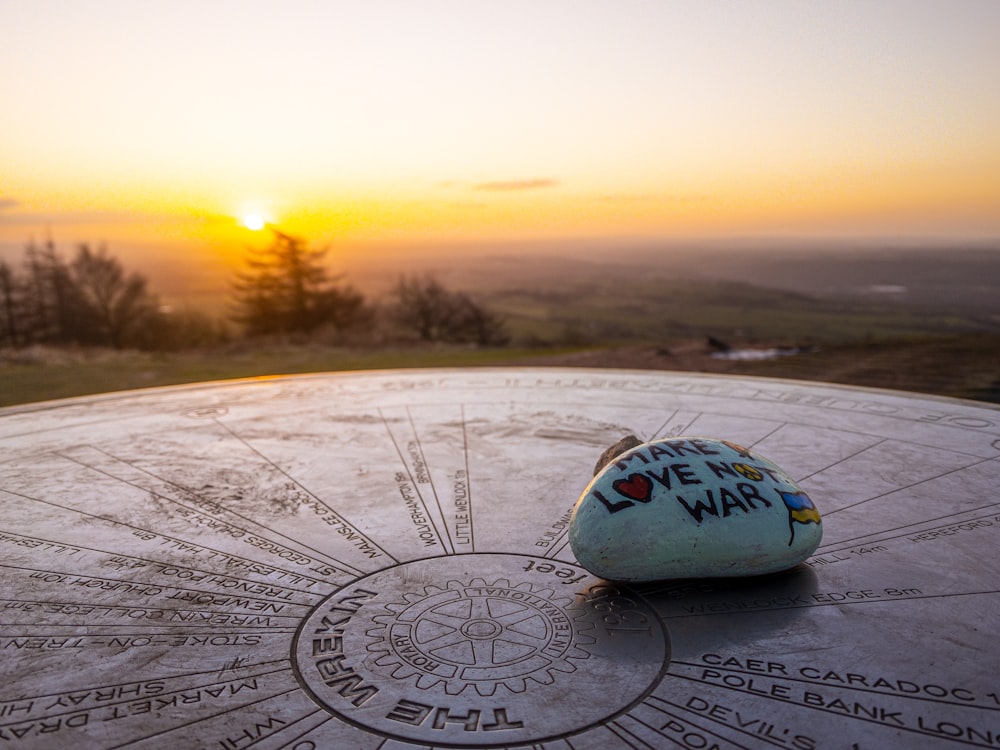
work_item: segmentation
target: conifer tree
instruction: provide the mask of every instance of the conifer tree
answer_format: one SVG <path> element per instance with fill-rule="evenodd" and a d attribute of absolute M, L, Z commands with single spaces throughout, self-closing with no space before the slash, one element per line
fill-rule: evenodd
<path fill-rule="evenodd" d="M 243 325 L 248 335 L 309 332 L 326 325 L 342 330 L 358 323 L 364 318 L 364 297 L 350 286 L 337 284 L 341 277 L 331 278 L 324 264 L 327 249 L 311 249 L 304 240 L 273 229 L 273 240 L 267 247 L 252 252 L 245 260 L 245 268 L 237 275 L 234 287 L 236 307 L 234 318 Z"/>

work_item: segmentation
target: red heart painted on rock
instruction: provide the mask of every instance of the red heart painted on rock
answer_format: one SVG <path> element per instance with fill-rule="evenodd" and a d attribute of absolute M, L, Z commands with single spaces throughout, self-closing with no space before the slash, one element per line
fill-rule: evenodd
<path fill-rule="evenodd" d="M 644 475 L 640 474 L 631 474 L 625 479 L 621 479 L 615 480 L 612 484 L 613 489 L 622 495 L 636 501 L 645 503 L 649 502 L 652 488 L 652 481 Z"/>

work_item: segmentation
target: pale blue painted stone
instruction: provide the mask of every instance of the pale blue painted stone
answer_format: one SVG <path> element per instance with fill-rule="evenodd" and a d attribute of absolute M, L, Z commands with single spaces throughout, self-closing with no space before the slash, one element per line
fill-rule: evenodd
<path fill-rule="evenodd" d="M 574 510 L 569 527 L 570 546 L 580 564 L 595 575 L 618 581 L 644 581 L 681 578 L 747 576 L 776 572 L 800 564 L 814 552 L 822 538 L 822 521 L 813 503 L 797 484 L 773 462 L 736 444 L 710 438 L 680 437 L 654 441 L 632 448 L 608 463 L 585 489 Z"/>

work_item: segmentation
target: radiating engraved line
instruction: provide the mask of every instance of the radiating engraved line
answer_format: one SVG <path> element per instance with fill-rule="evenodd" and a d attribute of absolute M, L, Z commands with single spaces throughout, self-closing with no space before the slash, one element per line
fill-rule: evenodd
<path fill-rule="evenodd" d="M 55 431 L 61 433 L 65 431 L 65 426 L 60 419 L 60 424 L 54 427 L 33 430 L 17 433 L 13 433 L 0 436 L 0 441 L 15 439 L 43 434 Z M 121 417 L 116 413 L 107 418 L 73 423 L 75 429 L 104 424 L 109 422 L 120 423 Z M 42 406 L 32 409 L 26 409 L 22 412 L 9 413 L 2 415 L 5 417 L 18 416 L 31 413 L 35 411 L 42 411 L 62 409 L 66 408 L 65 403 L 53 402 L 48 406 Z M 3 407 L 4 411 L 17 407 Z M 24 458 L 24 455 L 13 459 Z M 94 397 L 94 401 L 99 400 Z"/>
<path fill-rule="evenodd" d="M 263 566 L 286 573 L 304 580 L 308 580 L 325 585 L 330 585 L 327 581 L 306 575 L 299 571 L 288 570 L 269 563 L 264 563 L 203 544 L 165 535 L 147 528 L 132 525 L 115 519 L 59 504 L 53 501 L 45 500 L 8 489 L 0 488 L 1 491 L 14 496 L 40 503 L 130 529 L 151 534 L 157 537 L 181 544 L 190 544 L 215 553 L 221 556 L 243 561 L 252 565 Z"/>
<path fill-rule="evenodd" d="M 333 716 L 327 716 L 323 721 L 302 732 L 278 747 L 278 750 L 282 750 L 287 747 L 296 748 L 299 750 L 304 750 L 304 746 L 298 745 L 299 740 L 311 734 L 328 722 L 333 721 Z M 323 709 L 317 709 L 310 714 L 307 714 L 300 719 L 297 719 L 287 726 L 291 727 L 317 714 L 323 713 Z M 379 750 L 387 741 L 383 739 L 375 750 Z M 284 731 L 283 728 L 278 734 Z"/>
<path fill-rule="evenodd" d="M 964 740 L 954 736 L 931 732 L 923 731 L 917 728 L 895 723 L 884 722 L 854 714 L 846 714 L 842 711 L 834 710 L 821 706 L 811 704 L 794 702 L 792 705 L 818 711 L 836 716 L 842 719 L 850 719 L 892 729 L 896 731 L 906 731 L 926 737 L 932 737 L 936 739 L 950 741 L 977 747 L 996 747 L 990 743 L 990 745 Z M 713 687 L 779 702 L 785 706 L 789 705 L 788 699 L 748 690 L 723 684 L 710 682 L 693 677 L 676 674 L 671 676 Z"/>
<path fill-rule="evenodd" d="M 684 428 L 680 436 L 677 437 L 689 434 L 693 426 L 698 420 L 704 416 L 705 412 L 699 411 L 694 417 Z"/>
<path fill-rule="evenodd" d="M 229 522 L 206 510 L 197 506 L 190 506 L 177 499 L 162 494 L 152 489 L 114 475 L 105 470 L 68 455 L 56 453 L 61 457 L 87 469 L 96 472 L 130 487 L 134 488 L 166 502 L 207 517 L 251 535 L 258 534 L 266 539 L 268 534 L 272 534 L 310 551 L 320 558 L 317 562 L 325 562 L 334 564 L 344 572 L 355 577 L 362 575 L 361 571 L 319 550 L 274 529 L 266 527 L 243 515 L 200 496 L 193 491 L 126 462 L 99 448 L 94 448 L 115 460 L 119 461 L 153 477 L 199 499 L 204 500 L 246 522 L 267 530 L 267 534 L 262 534 Z"/>
<path fill-rule="evenodd" d="M 973 459 L 982 459 L 982 455 L 952 447 L 943 447 L 937 444 L 929 445 L 920 442 L 910 441 L 896 437 L 888 437 L 870 432 L 857 429 L 852 429 L 842 426 L 830 429 L 838 434 L 853 435 L 883 442 L 891 440 L 903 446 L 911 446 L 922 448 L 932 447 L 942 452 Z M 725 411 L 712 408 L 706 405 L 698 416 L 708 415 L 726 418 L 734 416 L 732 411 Z M 791 426 L 811 427 L 813 426 L 796 423 L 787 423 Z M 774 421 L 764 418 L 758 418 L 754 421 Z M 999 456 L 991 456 L 984 460 L 995 460 Z M 956 427 L 947 425 L 956 429 L 966 430 L 967 428 Z M 861 448 L 861 453 L 869 448 Z"/>
<path fill-rule="evenodd" d="M 4 598 L 0 601 L 15 604 L 33 604 L 63 607 L 68 606 L 88 608 L 99 611 L 108 610 L 105 614 L 110 614 L 110 610 L 152 610 L 166 612 L 184 612 L 196 614 L 209 614 L 213 616 L 271 618 L 275 618 L 299 620 L 303 615 L 291 614 L 282 614 L 250 610 L 243 611 L 223 610 L 208 610 L 182 607 L 154 606 L 148 606 L 144 604 L 119 604 L 89 603 L 71 600 L 45 599 L 41 600 Z M 201 623 L 180 620 L 177 624 L 182 627 L 186 625 L 201 626 Z M 50 614 L 54 615 L 67 614 L 86 614 L 80 613 L 44 612 L 39 615 Z M 19 608 L 11 607 L 12 613 L 17 614 Z M 95 613 L 99 617 L 105 615 Z M 36 621 L 38 625 L 43 623 Z M 127 594 L 131 592 L 121 592 Z"/>
<path fill-rule="evenodd" d="M 12 531 L 0 529 L 0 536 L 5 535 L 46 543 L 51 545 L 69 547 L 102 555 L 110 555 L 117 558 L 139 561 L 146 565 L 158 565 L 167 568 L 181 568 L 208 576 L 223 577 L 250 584 L 284 590 L 316 597 L 320 597 L 324 594 L 296 588 L 292 586 L 283 585 L 246 578 L 242 578 L 238 574 L 220 573 L 177 563 L 163 561 L 151 558 L 146 558 L 73 543 L 72 544 L 57 542 L 41 537 L 32 536 Z M 311 602 L 300 606 L 312 606 Z"/>
<path fill-rule="evenodd" d="M 632 748 L 638 749 L 640 745 L 651 750 L 656 750 L 658 749 L 646 742 L 625 727 L 618 721 L 609 721 L 604 725 L 623 741 L 627 745 Z M 634 744 L 626 737 L 622 735 L 626 735 L 639 744 L 639 745 Z"/>
<path fill-rule="evenodd" d="M 451 549 L 450 554 L 455 554 L 455 547 L 442 505 L 436 487 L 430 465 L 427 460 L 423 449 L 422 442 L 416 428 L 410 407 L 406 407 L 406 412 L 414 438 L 420 458 L 424 465 L 431 488 L 432 493 L 444 528 L 447 541 Z"/>
<path fill-rule="evenodd" d="M 766 742 L 777 747 L 788 748 L 784 741 L 755 733 L 749 732 L 741 727 L 734 726 L 707 716 L 693 712 L 683 707 L 655 696 L 650 696 L 649 700 L 655 700 L 664 703 L 681 712 L 684 716 L 680 716 L 650 702 L 646 703 L 648 707 L 678 721 L 683 721 L 705 733 L 713 736 L 744 750 L 748 750 L 746 747 L 727 737 L 708 729 L 704 725 L 690 719 L 690 715 L 695 715 L 707 721 L 724 727 L 753 739 Z"/>
<path fill-rule="evenodd" d="M 560 547 L 555 554 L 558 554 L 565 550 L 568 545 L 569 547 L 569 542 L 568 531 L 565 539 L 562 543 Z"/>
<path fill-rule="evenodd" d="M 861 436 L 869 439 L 894 440 L 904 445 L 911 445 L 924 448 L 931 447 L 924 443 L 907 441 L 891 437 L 890 438 L 867 431 L 839 426 L 831 429 L 838 433 Z M 733 410 L 724 410 L 711 404 L 705 404 L 699 414 L 698 419 L 702 416 L 733 417 Z M 982 458 L 981 455 L 956 448 L 946 448 L 935 445 L 933 447 L 945 452 L 970 458 Z M 572 401 L 567 402 L 567 406 L 574 406 L 585 410 L 592 406 L 588 403 L 579 403 Z M 967 432 L 972 431 L 972 428 L 965 428 L 960 426 L 939 424 L 935 427 L 946 427 Z M 775 421 L 761 417 L 754 420 L 768 422 Z M 793 426 L 812 426 L 794 423 L 787 423 Z M 883 417 L 896 418 L 892 415 L 879 414 Z M 918 420 L 909 420 L 919 424 L 927 424 Z M 691 429 L 692 421 L 686 429 Z M 992 460 L 999 457 L 991 456 Z M 828 407 L 818 407 L 826 410 Z"/>
<path fill-rule="evenodd" d="M 560 554 L 566 547 L 569 543 L 568 532 L 568 522 L 566 527 L 553 541 L 552 546 L 544 553 L 543 557 L 549 559 L 556 559 L 558 554 Z"/>
<path fill-rule="evenodd" d="M 877 604 L 894 603 L 927 599 L 940 599 L 969 596 L 983 596 L 1000 594 L 1000 590 L 986 590 L 984 591 L 962 592 L 939 594 L 896 596 L 888 596 L 884 598 L 829 602 L 819 602 L 801 605 L 768 607 L 715 612 L 709 611 L 691 612 L 683 614 L 669 615 L 660 615 L 665 619 L 678 619 L 690 617 L 712 616 L 738 614 L 742 616 L 764 612 L 819 607 L 867 604 Z"/>
<path fill-rule="evenodd" d="M 789 425 L 789 422 L 781 422 L 769 432 L 764 435 L 747 446 L 748 449 L 752 449 L 775 434 L 780 430 Z"/>
<path fill-rule="evenodd" d="M 779 678 L 761 674 L 761 672 L 747 671 L 730 667 L 674 660 L 670 663 L 697 669 L 707 669 L 718 670 L 756 677 L 763 677 L 776 680 L 796 682 L 823 688 L 854 691 L 892 698 L 902 698 L 939 704 L 959 706 L 972 709 L 1000 712 L 1000 705 L 978 704 L 972 701 L 950 700 L 945 700 L 934 697 L 898 692 L 889 692 L 867 687 L 858 687 L 853 684 L 841 684 L 814 680 L 804 677 L 795 677 L 782 674 Z M 669 670 L 670 676 L 685 676 Z"/>
<path fill-rule="evenodd" d="M 215 686 L 256 679 L 280 672 L 292 671 L 291 665 L 286 667 L 240 677 L 235 677 L 231 679 L 217 680 L 198 685 L 191 685 L 150 695 L 143 697 L 151 702 L 162 699 L 163 697 L 195 690 L 199 690 Z M 92 709 L 116 706 L 131 703 L 141 700 L 134 695 L 130 695 L 116 701 L 104 701 L 96 705 Z M 78 704 L 66 707 L 66 711 L 54 712 L 46 710 L 43 716 L 36 720 L 44 720 L 70 713 L 81 711 Z M 99 686 L 95 688 L 83 688 L 61 693 L 52 694 L 51 697 L 58 698 L 70 694 L 78 694 L 92 690 L 107 690 L 112 686 Z M 0 728 L 25 722 L 24 718 L 19 720 L 0 723 Z M 18 700 L 24 701 L 29 699 L 19 697 Z M 154 678 L 159 682 L 163 678 Z M 137 684 L 133 682 L 124 684 Z M 217 673 L 218 669 L 211 672 Z"/>
<path fill-rule="evenodd" d="M 99 630 L 107 625 L 37 624 L 31 623 L 30 627 L 52 631 L 74 627 L 86 629 L 88 633 L 72 633 L 68 635 L 54 634 L 45 634 L 44 638 L 62 638 L 69 639 L 106 637 L 117 639 L 126 637 L 135 638 L 141 637 L 162 638 L 170 634 L 156 632 L 112 633 L 104 633 Z M 196 632 L 180 632 L 186 638 L 193 638 L 243 636 L 261 637 L 261 632 L 244 632 L 240 630 L 224 630 L 220 625 L 219 629 L 208 634 Z M 34 631 L 22 633 L 14 631 L 0 635 L 0 638 L 10 640 L 43 637 L 40 633 Z M 263 629 L 264 635 L 293 633 L 297 629 L 289 626 L 275 626 Z M 26 628 L 30 625 L 25 623 L 7 624 L 8 627 Z M 143 622 L 141 627 L 167 627 Z M 244 644 L 211 644 L 236 646 L 245 645 L 257 645 L 255 642 Z M 243 628 L 243 625 L 232 625 L 228 627 Z M 185 626 L 176 624 L 173 625 L 179 629 Z M 132 627 L 140 627 L 133 622 Z M 112 627 L 125 627 L 123 626 L 108 626 Z M 185 644 L 173 644 L 180 646 Z"/>
<path fill-rule="evenodd" d="M 225 626 L 218 623 L 166 622 L 160 624 L 144 621 L 141 626 L 145 628 L 169 629 L 168 633 L 106 633 L 110 637 L 117 638 L 150 635 L 168 635 L 175 632 L 193 636 L 200 635 L 199 631 Z M 101 628 L 116 628 L 135 627 L 135 620 L 128 623 L 119 624 L 102 622 L 98 623 L 48 623 L 35 621 L 32 625 L 38 628 L 84 628 L 88 629 Z M 250 628 L 270 634 L 275 633 L 293 633 L 296 628 L 290 625 L 280 625 L 266 624 L 254 625 L 241 623 L 237 627 Z M 0 627 L 25 627 L 25 623 L 0 621 Z M 102 605 L 101 608 L 118 609 L 131 609 L 126 606 L 106 606 Z M 92 637 L 102 633 L 88 633 L 86 637 Z M 85 637 L 79 635 L 66 637 Z M 213 613 L 217 615 L 228 613 Z M 226 633 L 227 636 L 235 633 Z M 267 617 L 263 615 L 257 617 Z"/>
<path fill-rule="evenodd" d="M 294 607 L 311 608 L 313 604 L 292 602 L 284 600 L 273 600 L 261 597 L 231 593 L 214 592 L 187 588 L 170 584 L 152 583 L 123 578 L 117 578 L 49 569 L 36 568 L 0 563 L 0 568 L 23 571 L 84 578 L 91 580 L 104 581 L 142 587 L 154 586 L 159 589 L 189 592 L 214 597 L 222 597 L 233 599 L 265 602 L 269 604 L 279 604 Z M 65 581 L 57 581 L 51 582 L 43 581 L 43 583 L 65 584 Z M 164 607 L 158 607 L 162 609 L 171 609 Z M 301 616 L 299 615 L 284 615 L 288 616 Z M 68 585 L 80 585 L 71 583 Z"/>
<path fill-rule="evenodd" d="M 664 733 L 659 729 L 629 712 L 626 717 L 650 730 L 656 735 L 666 740 L 671 741 L 678 745 L 685 747 L 684 743 L 677 740 Z M 621 725 L 621 720 L 619 720 L 619 725 Z"/>
<path fill-rule="evenodd" d="M 683 721 L 701 731 L 741 750 L 750 750 L 745 746 L 740 744 L 729 737 L 718 733 L 686 717 L 680 717 L 675 715 L 649 703 L 645 703 L 646 706 L 679 721 Z M 659 735 L 667 739 L 671 738 L 662 732 L 662 728 L 657 728 L 640 718 L 629 713 L 629 718 L 645 726 Z M 783 748 L 787 746 L 765 739 L 767 738 L 759 738 L 764 739 L 770 743 Z"/>
<path fill-rule="evenodd" d="M 568 542 L 568 535 L 569 523 L 567 522 L 564 528 L 551 540 L 549 548 L 543 553 L 542 557 L 548 559 L 554 559 L 560 550 L 565 547 Z"/>
<path fill-rule="evenodd" d="M 675 409 L 665 421 L 651 434 L 649 440 L 646 442 L 650 442 L 653 440 L 657 438 L 657 437 L 677 415 L 679 410 Z"/>
<path fill-rule="evenodd" d="M 113 746 L 108 750 L 117 750 L 121 748 L 181 729 L 193 726 L 196 724 L 211 720 L 232 712 L 245 709 L 258 704 L 301 690 L 302 689 L 298 686 L 249 703 L 227 709 L 214 714 L 171 726 L 145 736 L 127 741 L 121 744 Z"/>
<path fill-rule="evenodd" d="M 276 463 L 264 455 L 245 439 L 237 434 L 227 425 L 216 417 L 212 420 L 221 427 L 235 439 L 245 446 L 262 460 L 277 471 L 343 522 L 368 543 L 388 557 L 393 562 L 400 562 L 377 543 L 362 532 L 356 524 L 349 522 L 347 518 L 320 498 Z"/>
<path fill-rule="evenodd" d="M 470 470 L 470 466 L 467 423 L 464 403 L 460 404 L 462 428 L 463 448 L 468 509 L 469 527 L 469 532 L 473 555 L 475 552 L 474 519 L 474 511 L 472 487 L 472 480 Z"/>
<path fill-rule="evenodd" d="M 951 526 L 973 522 L 994 517 L 1000 504 L 1000 502 L 918 521 L 893 528 L 885 529 L 860 536 L 843 539 L 818 547 L 825 552 L 836 552 L 865 544 L 872 544 L 905 537 L 913 533 L 924 533 Z M 888 536 L 880 536 L 912 527 L 917 526 L 984 510 L 991 508 L 995 509 L 982 516 L 968 518 L 922 529 L 917 532 L 905 532 Z M 870 541 L 857 542 L 861 539 L 870 539 Z M 840 547 L 829 551 L 827 547 Z"/>
<path fill-rule="evenodd" d="M 379 407 L 378 411 L 393 445 L 411 483 L 427 518 L 433 529 L 439 545 L 441 546 L 445 554 L 453 554 L 453 549 L 450 553 L 442 536 L 437 528 L 434 517 L 427 508 L 426 503 L 417 483 L 414 478 L 411 468 L 403 453 L 395 436 L 392 431 L 390 424 L 382 409 Z"/>
<path fill-rule="evenodd" d="M 91 690 L 112 689 L 149 681 L 150 680 L 133 680 L 133 681 L 92 686 L 86 686 L 61 692 L 19 696 L 19 700 L 32 701 L 58 697 L 70 693 L 78 693 Z M 222 674 L 226 669 L 212 669 L 182 673 L 172 674 L 166 677 L 158 677 L 157 681 L 170 681 L 210 674 Z M 274 664 L 288 664 L 288 659 L 276 659 L 252 664 L 240 665 L 238 669 L 247 669 L 268 666 Z M 293 669 L 290 665 L 283 668 L 285 670 Z"/>
<path fill-rule="evenodd" d="M 870 450 L 877 448 L 887 442 L 889 438 L 883 438 L 868 446 L 863 447 L 856 451 L 848 455 L 843 457 L 832 463 L 814 471 L 809 474 L 796 479 L 797 482 L 801 482 L 811 478 L 823 472 L 831 469 L 852 459 L 857 457 Z"/>
<path fill-rule="evenodd" d="M 291 624 L 255 623 L 222 623 L 206 621 L 199 622 L 167 620 L 163 622 L 142 621 L 142 627 L 162 629 L 166 628 L 194 635 L 206 629 L 235 625 L 239 627 L 270 632 L 292 632 L 296 627 Z M 114 628 L 136 627 L 136 618 L 129 618 L 128 622 L 123 623 L 105 622 L 48 622 L 38 619 L 29 624 L 41 628 Z M 140 609 L 136 606 L 118 605 L 96 605 L 93 609 L 109 611 L 96 613 L 98 618 L 107 616 L 120 618 L 128 616 L 126 611 Z M 195 614 L 209 614 L 226 617 L 240 617 L 243 615 L 228 613 L 207 613 L 197 610 L 187 610 Z M 26 627 L 26 623 L 0 621 L 0 627 Z M 128 634 L 108 632 L 108 635 L 118 638 Z M 252 615 L 257 619 L 265 618 L 269 615 Z M 113 614 L 110 610 L 122 610 L 122 614 Z M 158 611 L 184 611 L 162 609 L 158 608 Z"/>
<path fill-rule="evenodd" d="M 97 639 L 149 638 L 152 645 L 168 645 L 181 648 L 190 646 L 203 645 L 172 642 L 167 636 L 189 638 L 202 638 L 244 636 L 259 638 L 263 636 L 295 634 L 296 629 L 286 626 L 275 626 L 260 628 L 249 632 L 238 631 L 210 630 L 207 634 L 196 629 L 184 629 L 189 626 L 175 623 L 171 625 L 150 625 L 143 622 L 143 627 L 172 628 L 166 632 L 103 632 L 100 628 L 111 627 L 118 628 L 127 626 L 103 624 L 97 625 L 69 624 L 32 624 L 33 630 L 29 633 L 8 633 L 0 637 L 8 641 L 37 638 L 60 639 L 88 639 L 92 643 L 72 648 L 82 648 L 105 647 L 110 645 Z M 70 635 L 61 635 L 58 630 L 67 628 L 77 628 L 87 630 L 85 633 L 75 632 Z M 3 627 L 28 627 L 23 623 L 3 623 Z M 214 645 L 245 646 L 257 645 L 250 643 Z M 56 634 L 43 633 L 42 631 L 57 631 Z M 8 659 L 14 658 L 12 653 L 4 657 Z M 21 654 L 20 649 L 13 654 Z"/>
<path fill-rule="evenodd" d="M 75 543 L 53 541 L 42 537 L 32 536 L 16 531 L 0 529 L 0 542 L 8 542 L 21 549 L 15 550 L 23 554 L 33 554 L 37 552 L 46 553 L 51 551 L 60 556 L 65 552 L 71 559 L 76 553 L 92 549 Z M 22 544 L 23 540 L 30 544 Z M 74 558 L 78 561 L 83 558 Z M 128 557 L 124 555 L 120 557 Z"/>
<path fill-rule="evenodd" d="M 364 575 L 362 571 L 330 555 L 295 538 L 281 532 L 241 513 L 200 495 L 192 489 L 172 480 L 162 476 L 140 466 L 134 464 L 101 448 L 90 446 L 114 460 L 118 461 L 169 486 L 181 492 L 218 507 L 244 521 L 252 525 L 265 530 L 268 534 L 272 534 L 317 554 L 328 562 L 332 562 L 341 567 L 347 573 L 354 576 Z M 123 483 L 149 493 L 154 496 L 181 505 L 182 508 L 187 506 L 180 504 L 177 500 L 161 495 L 156 491 L 106 472 L 88 464 L 81 464 L 104 474 Z M 203 513 L 211 518 L 211 514 L 199 507 L 196 512 Z M 351 527 L 362 538 L 368 539 L 362 534 Z M 302 490 L 311 495 L 303 486 Z M 292 483 L 296 481 L 289 478 Z M 67 455 L 62 457 L 69 458 Z"/>
<path fill-rule="evenodd" d="M 846 506 L 829 511 L 823 511 L 823 516 L 826 517 L 842 511 L 854 508 L 868 502 L 917 486 L 937 480 L 941 478 L 996 460 L 992 458 L 981 459 L 970 464 L 946 471 L 939 474 L 922 479 L 906 485 L 901 486 L 872 497 L 858 501 Z"/>

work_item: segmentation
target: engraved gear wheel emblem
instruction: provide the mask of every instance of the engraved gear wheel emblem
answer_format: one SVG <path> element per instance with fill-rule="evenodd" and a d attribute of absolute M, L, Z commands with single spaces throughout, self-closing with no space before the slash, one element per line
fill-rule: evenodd
<path fill-rule="evenodd" d="M 594 627 L 581 619 L 585 613 L 571 610 L 572 598 L 557 596 L 553 589 L 499 579 L 490 583 L 478 577 L 468 582 L 452 580 L 443 588 L 430 584 L 421 594 L 404 594 L 403 601 L 386 605 L 392 613 L 373 617 L 382 626 L 367 633 L 381 639 L 367 648 L 380 655 L 374 662 L 375 668 L 386 668 L 395 679 L 415 678 L 418 687 L 429 688 L 443 681 L 446 692 L 455 696 L 470 687 L 483 696 L 492 696 L 500 684 L 515 694 L 525 691 L 527 679 L 546 685 L 554 681 L 553 672 L 575 672 L 574 660 L 588 659 L 590 654 L 574 645 L 591 643 L 595 640 L 581 631 Z"/>
<path fill-rule="evenodd" d="M 594 706 L 603 706 L 597 721 L 628 711 L 661 680 L 669 660 L 669 639 L 657 612 L 636 592 L 596 578 L 577 566 L 540 557 L 506 553 L 479 553 L 419 559 L 384 568 L 343 586 L 320 601 L 300 623 L 291 649 L 297 680 L 319 706 L 347 723 L 399 740 L 434 747 L 517 747 L 575 734 L 594 724 Z"/>

